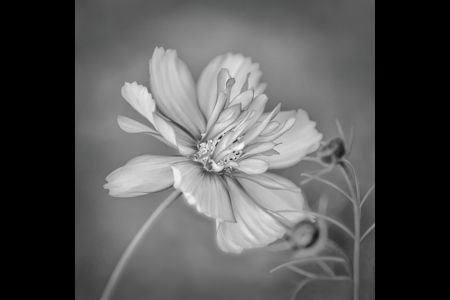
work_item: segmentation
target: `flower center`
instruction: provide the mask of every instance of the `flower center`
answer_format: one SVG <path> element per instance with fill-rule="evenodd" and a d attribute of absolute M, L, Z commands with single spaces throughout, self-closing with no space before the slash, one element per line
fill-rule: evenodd
<path fill-rule="evenodd" d="M 193 161 L 201 162 L 206 170 L 210 172 L 217 173 L 231 173 L 235 164 L 232 163 L 240 158 L 243 153 L 243 150 L 232 150 L 233 146 L 237 144 L 241 137 L 238 137 L 231 145 L 225 148 L 232 148 L 229 150 L 222 151 L 219 153 L 214 153 L 217 147 L 226 134 L 225 133 L 213 139 L 203 142 L 199 142 L 197 146 L 198 152 L 192 156 Z M 216 161 L 218 157 L 220 160 Z"/>

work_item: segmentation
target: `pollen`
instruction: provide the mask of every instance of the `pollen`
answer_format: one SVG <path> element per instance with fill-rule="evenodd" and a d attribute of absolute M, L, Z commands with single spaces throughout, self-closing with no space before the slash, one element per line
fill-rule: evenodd
<path fill-rule="evenodd" d="M 218 140 L 208 140 L 207 142 L 203 142 L 198 144 L 198 152 L 193 156 L 193 160 L 196 161 L 204 163 L 204 164 L 209 162 L 210 158 L 213 153 L 218 142 Z"/>
<path fill-rule="evenodd" d="M 223 152 L 230 152 L 224 156 L 221 154 L 222 158 L 216 162 L 213 158 L 214 154 L 219 154 L 214 152 L 217 146 L 224 137 L 226 133 L 220 135 L 216 138 L 205 142 L 199 142 L 197 148 L 198 148 L 198 152 L 192 156 L 192 160 L 202 163 L 205 169 L 210 172 L 219 173 L 223 172 L 230 173 L 233 171 L 233 166 L 237 165 L 236 161 L 243 155 L 243 151 L 238 149 L 234 150 L 242 137 L 241 135 L 234 141 L 225 148 L 229 150 Z"/>

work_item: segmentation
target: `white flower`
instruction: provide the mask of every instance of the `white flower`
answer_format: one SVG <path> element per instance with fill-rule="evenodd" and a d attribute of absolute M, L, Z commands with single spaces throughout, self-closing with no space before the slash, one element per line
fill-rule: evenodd
<path fill-rule="evenodd" d="M 263 93 L 267 84 L 258 83 L 262 74 L 257 64 L 240 54 L 228 54 L 216 57 L 205 67 L 196 86 L 186 65 L 177 56 L 176 51 L 156 48 L 150 61 L 150 84 L 152 95 L 147 88 L 136 83 L 126 83 L 122 89 L 122 96 L 153 125 L 150 127 L 122 116 L 118 118 L 119 126 L 128 133 L 147 133 L 179 151 L 180 156 L 165 156 L 143 155 L 130 160 L 127 164 L 111 173 L 106 179 L 108 183 L 104 185 L 114 197 L 132 197 L 162 190 L 173 186 L 182 192 L 189 203 L 196 206 L 198 211 L 216 219 L 218 245 L 224 251 L 238 253 L 244 249 L 264 246 L 281 237 L 286 231 L 286 224 L 294 224 L 305 218 L 304 214 L 292 212 L 276 212 L 284 210 L 303 210 L 304 202 L 300 189 L 288 179 L 266 171 L 270 168 L 284 168 L 296 164 L 307 154 L 316 150 L 322 137 L 315 128 L 316 123 L 309 120 L 307 113 L 303 110 L 279 112 L 280 104 L 272 112 L 263 113 L 268 98 Z"/>

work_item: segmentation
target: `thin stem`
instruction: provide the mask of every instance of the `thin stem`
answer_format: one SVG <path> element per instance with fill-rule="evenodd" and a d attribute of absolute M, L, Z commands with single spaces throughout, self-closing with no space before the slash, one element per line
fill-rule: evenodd
<path fill-rule="evenodd" d="M 356 190 L 357 199 L 360 200 L 360 193 L 359 180 L 355 169 L 353 165 L 348 160 L 344 159 L 343 161 L 349 166 L 350 166 L 353 171 L 354 175 Z"/>
<path fill-rule="evenodd" d="M 351 232 L 351 230 L 341 223 L 329 217 L 328 216 L 313 212 L 298 210 L 279 210 L 275 212 L 279 212 L 277 213 L 286 212 L 298 212 L 311 215 L 314 216 L 324 219 L 336 225 L 341 228 L 341 229 L 347 233 L 354 239 L 355 239 L 355 235 Z"/>
<path fill-rule="evenodd" d="M 314 279 L 308 278 L 305 279 L 301 282 L 300 283 L 294 292 L 294 293 L 290 300 L 295 300 L 296 297 L 301 290 L 306 284 L 315 280 L 351 280 L 349 281 L 353 280 L 349 277 L 347 276 L 337 276 L 333 277 L 319 277 Z"/>
<path fill-rule="evenodd" d="M 355 201 L 354 205 L 358 201 L 358 197 L 357 199 L 353 186 L 353 185 L 349 176 L 347 168 L 342 164 L 339 164 L 340 169 L 342 173 L 343 174 L 346 181 L 352 197 Z"/>
<path fill-rule="evenodd" d="M 146 221 L 128 246 L 115 267 L 108 281 L 106 286 L 100 299 L 103 300 L 108 300 L 119 278 L 129 259 L 143 240 L 143 238 L 150 228 L 153 223 L 161 213 L 171 205 L 181 194 L 181 191 L 176 190 L 170 194 L 158 207 L 150 216 L 147 221 Z"/>
<path fill-rule="evenodd" d="M 318 263 L 327 274 L 331 277 L 335 276 L 335 273 L 334 272 L 331 268 L 331 267 L 326 264 L 327 263 L 323 261 L 319 261 Z"/>
<path fill-rule="evenodd" d="M 354 203 L 354 199 L 343 190 L 339 187 L 333 183 L 329 181 L 311 174 L 304 173 L 300 175 L 315 179 L 328 185 L 335 189 L 343 195 L 353 203 Z"/>
<path fill-rule="evenodd" d="M 355 237 L 354 242 L 353 269 L 353 273 L 354 291 L 353 298 L 354 300 L 358 300 L 359 299 L 360 265 L 360 210 L 359 206 L 355 204 L 354 207 L 354 223 L 355 223 L 354 227 Z"/>
<path fill-rule="evenodd" d="M 349 188 L 351 194 L 355 201 L 353 204 L 354 212 L 354 234 L 355 238 L 354 241 L 353 264 L 353 284 L 354 282 L 353 299 L 355 300 L 359 300 L 360 270 L 360 234 L 361 236 L 360 229 L 360 212 L 359 198 L 357 198 L 353 185 L 350 179 L 349 172 L 345 165 L 340 164 L 339 166 L 341 171 L 344 176 Z"/>
<path fill-rule="evenodd" d="M 330 280 L 334 281 L 335 280 L 339 281 L 340 280 L 347 280 L 352 281 L 352 277 L 351 279 L 349 276 L 337 276 L 333 277 L 323 277 L 315 279 L 317 280 Z"/>
<path fill-rule="evenodd" d="M 374 183 L 367 192 L 362 200 L 360 204 L 360 207 L 362 207 L 364 203 L 365 203 L 369 196 L 372 191 L 373 191 L 375 187 L 375 183 Z"/>
<path fill-rule="evenodd" d="M 372 224 L 362 236 L 360 240 L 361 243 L 367 235 L 375 228 L 375 224 L 376 223 Z"/>
<path fill-rule="evenodd" d="M 353 123 L 350 129 L 350 136 L 349 140 L 347 153 L 346 157 L 349 157 L 351 153 L 354 141 L 354 126 Z"/>
<path fill-rule="evenodd" d="M 351 278 L 347 276 L 333 276 L 327 277 L 329 276 L 323 276 L 315 274 L 311 272 L 309 272 L 295 266 L 289 265 L 286 267 L 290 269 L 293 271 L 310 279 L 315 280 L 351 280 Z"/>
<path fill-rule="evenodd" d="M 295 300 L 296 297 L 302 288 L 308 283 L 314 280 L 308 278 L 304 280 L 298 285 L 298 286 L 294 292 L 293 297 L 292 295 L 291 300 Z"/>
<path fill-rule="evenodd" d="M 310 257 L 299 259 L 282 264 L 270 270 L 270 273 L 274 273 L 273 272 L 289 265 L 300 263 L 310 262 L 315 261 L 321 261 L 319 260 L 326 261 L 344 262 L 346 261 L 342 258 L 331 256 L 322 256 L 320 257 Z"/>
<path fill-rule="evenodd" d="M 352 271 L 350 267 L 350 263 L 348 258 L 345 252 L 335 243 L 331 240 L 329 240 L 327 244 L 329 245 L 327 246 L 336 252 L 345 259 L 345 263 L 344 265 L 346 270 L 350 276 L 353 276 Z"/>
<path fill-rule="evenodd" d="M 342 128 L 340 123 L 338 119 L 335 119 L 336 124 L 339 132 L 340 137 L 345 141 L 345 136 Z"/>
<path fill-rule="evenodd" d="M 303 173 L 315 177 L 310 177 L 307 179 L 304 180 L 299 184 L 303 185 L 313 180 L 317 177 L 318 178 L 320 178 L 320 176 L 324 175 L 332 170 L 332 168 L 326 168 L 314 173 Z"/>
<path fill-rule="evenodd" d="M 309 278 L 314 279 L 319 277 L 318 275 L 311 272 L 306 271 L 300 268 L 293 265 L 287 265 L 286 267 L 299 274 Z"/>

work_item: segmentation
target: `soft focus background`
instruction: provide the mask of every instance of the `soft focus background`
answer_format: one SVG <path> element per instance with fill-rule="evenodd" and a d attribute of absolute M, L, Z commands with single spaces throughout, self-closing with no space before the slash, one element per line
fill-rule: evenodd
<path fill-rule="evenodd" d="M 266 93 L 269 98 L 268 110 L 281 101 L 283 110 L 302 108 L 307 110 L 326 140 L 337 135 L 335 119 L 340 119 L 346 133 L 354 123 L 356 131 L 356 139 L 351 160 L 357 168 L 364 193 L 375 180 L 375 3 L 369 0 L 352 1 L 336 0 L 306 1 L 246 1 L 112 0 L 80 1 L 75 2 L 75 226 L 75 299 L 98 299 L 114 266 L 132 238 L 151 213 L 172 190 L 134 198 L 112 198 L 102 187 L 108 174 L 135 156 L 143 154 L 168 154 L 174 152 L 155 139 L 142 135 L 126 134 L 117 125 L 117 114 L 143 121 L 142 117 L 121 97 L 120 90 L 124 83 L 134 81 L 149 86 L 148 62 L 156 45 L 176 49 L 196 79 L 209 61 L 216 56 L 227 52 L 242 53 L 260 63 L 263 74 L 262 81 L 269 83 Z M 286 270 L 269 274 L 270 269 L 288 259 L 288 255 L 271 253 L 263 249 L 254 249 L 237 256 L 221 252 L 216 245 L 214 221 L 196 212 L 181 198 L 160 218 L 135 255 L 115 291 L 113 299 L 288 299 L 300 277 Z M 352 227 L 352 212 L 346 201 L 320 183 L 312 182 L 302 187 L 312 207 L 316 208 L 318 199 L 324 191 L 330 196 L 329 214 Z M 362 299 L 375 299 L 375 240 L 373 232 L 363 244 L 362 268 Z M 297 299 L 350 299 L 351 283 L 316 282 L 307 285 Z M 316 165 L 304 162 L 290 169 L 277 171 L 299 184 L 301 172 L 316 169 Z M 375 219 L 374 193 L 363 210 L 363 232 Z M 331 237 L 349 252 L 353 248 L 350 239 L 331 225 Z M 344 182 L 336 171 L 326 177 L 344 187 Z"/>

